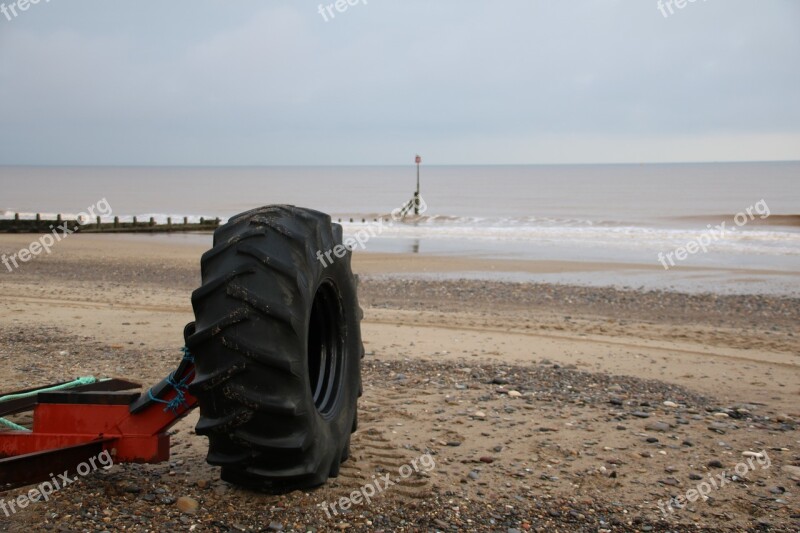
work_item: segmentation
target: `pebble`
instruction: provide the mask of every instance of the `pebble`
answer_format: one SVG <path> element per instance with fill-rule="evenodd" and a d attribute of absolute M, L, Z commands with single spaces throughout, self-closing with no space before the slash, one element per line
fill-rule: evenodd
<path fill-rule="evenodd" d="M 670 425 L 666 423 L 662 422 L 649 422 L 645 427 L 646 430 L 651 431 L 661 432 L 665 432 L 670 430 Z"/>
<path fill-rule="evenodd" d="M 665 407 L 674 408 L 678 407 L 678 404 L 674 402 L 670 401 L 666 401 L 662 403 Z"/>
<path fill-rule="evenodd" d="M 522 394 L 518 391 L 514 390 L 510 390 L 509 392 L 508 390 L 508 396 L 512 398 L 518 398 L 522 396 Z"/>
<path fill-rule="evenodd" d="M 178 498 L 176 504 L 178 508 L 182 513 L 187 514 L 194 514 L 198 511 L 199 507 L 199 502 L 193 498 L 186 496 Z"/>
<path fill-rule="evenodd" d="M 727 428 L 724 424 L 716 423 L 717 422 L 709 424 L 708 429 L 715 432 L 719 434 L 725 434 Z"/>
<path fill-rule="evenodd" d="M 132 483 L 128 483 L 123 485 L 122 488 L 125 492 L 132 494 L 138 494 L 142 492 L 142 489 L 138 486 Z"/>
<path fill-rule="evenodd" d="M 746 457 L 750 457 L 754 458 L 761 459 L 763 458 L 763 454 L 758 452 L 746 451 L 741 453 L 743 454 L 742 455 Z"/>
<path fill-rule="evenodd" d="M 786 465 L 781 468 L 783 472 L 789 475 L 789 477 L 795 481 L 800 481 L 800 467 L 796 466 Z"/>
<path fill-rule="evenodd" d="M 631 413 L 634 417 L 646 419 L 646 418 L 650 418 L 651 414 L 641 411 L 635 411 Z"/>
<path fill-rule="evenodd" d="M 585 515 L 575 510 L 570 510 L 568 514 L 573 518 L 577 520 L 583 520 L 585 519 Z"/>

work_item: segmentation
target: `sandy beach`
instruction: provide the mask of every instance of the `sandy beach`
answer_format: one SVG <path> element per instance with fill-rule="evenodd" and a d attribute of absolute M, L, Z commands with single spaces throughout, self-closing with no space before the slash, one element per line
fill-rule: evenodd
<path fill-rule="evenodd" d="M 512 0 L 502 2 L 329 0 L 309 3 L 172 0 L 149 10 L 144 2 L 0 1 L 0 163 L 0 533 L 234 532 L 509 533 L 800 532 L 800 69 L 800 2 L 657 0 L 651 2 Z"/>
<path fill-rule="evenodd" d="M 393 254 L 356 253 L 352 267 L 359 275 L 365 349 L 359 430 L 352 439 L 352 455 L 337 478 L 319 489 L 276 496 L 249 492 L 220 481 L 218 469 L 205 463 L 206 439 L 194 434 L 195 411 L 173 429 L 173 458 L 165 465 L 118 465 L 81 480 L 43 501 L 7 517 L 0 514 L 0 531 L 282 531 L 687 531 L 800 530 L 800 300 L 786 297 L 699 294 L 461 279 L 459 273 L 497 271 L 555 273 L 657 269 L 659 265 L 641 266 Z M 200 284 L 199 259 L 205 246 L 159 239 L 82 235 L 60 242 L 57 249 L 0 276 L 0 391 L 20 389 L 85 375 L 127 378 L 149 386 L 166 376 L 179 361 L 183 326 L 193 318 L 189 295 Z M 385 473 L 393 473 L 428 452 L 436 467 L 404 479 L 372 500 L 335 515 L 322 508 Z M 664 513 L 658 506 L 712 479 L 721 479 L 707 497 Z M 0 252 L 10 253 L 30 244 L 31 235 L 0 235 Z M 182 513 L 175 501 L 188 495 L 200 504 L 195 514 Z M 24 489 L 0 492 L 0 499 L 12 500 Z M 735 472 L 741 463 L 749 466 L 743 476 Z"/>

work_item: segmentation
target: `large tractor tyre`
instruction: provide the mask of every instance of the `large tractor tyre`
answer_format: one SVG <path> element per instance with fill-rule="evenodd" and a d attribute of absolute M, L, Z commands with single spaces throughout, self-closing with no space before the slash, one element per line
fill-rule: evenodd
<path fill-rule="evenodd" d="M 200 418 L 195 431 L 209 438 L 208 463 L 220 466 L 223 481 L 255 489 L 280 492 L 317 486 L 338 475 L 340 463 L 348 458 L 351 432 L 356 430 L 357 400 L 361 393 L 361 359 L 364 354 L 360 331 L 361 311 L 357 299 L 356 281 L 351 270 L 351 252 L 342 246 L 342 228 L 321 212 L 289 206 L 268 206 L 239 214 L 214 232 L 214 246 L 201 259 L 202 286 L 191 295 L 195 316 L 194 331 L 187 337 L 187 346 L 195 357 L 196 376 L 190 390 L 199 400 Z"/>

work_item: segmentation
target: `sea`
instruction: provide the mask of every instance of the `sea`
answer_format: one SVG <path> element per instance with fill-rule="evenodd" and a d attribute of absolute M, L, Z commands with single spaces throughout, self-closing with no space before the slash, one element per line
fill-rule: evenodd
<path fill-rule="evenodd" d="M 504 259 L 615 265 L 639 265 L 641 269 L 574 269 L 570 272 L 504 272 L 501 260 L 492 272 L 459 272 L 459 276 L 715 292 L 800 294 L 800 162 L 749 163 L 585 165 L 444 166 L 422 165 L 418 171 L 425 213 L 390 225 L 377 223 L 410 201 L 417 186 L 417 166 L 195 167 L 0 167 L 0 218 L 61 215 L 68 219 L 105 199 L 112 211 L 107 218 L 173 220 L 229 217 L 246 210 L 266 204 L 289 204 L 313 208 L 330 214 L 351 235 L 363 229 L 371 232 L 362 252 L 458 256 L 496 260 Z M 211 242 L 209 235 L 163 237 L 177 242 Z M 675 254 L 679 248 L 709 242 L 680 261 Z"/>

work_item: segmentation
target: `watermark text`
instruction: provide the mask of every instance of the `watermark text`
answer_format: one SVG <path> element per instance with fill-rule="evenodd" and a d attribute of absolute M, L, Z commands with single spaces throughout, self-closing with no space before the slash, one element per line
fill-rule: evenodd
<path fill-rule="evenodd" d="M 0 12 L 5 16 L 8 21 L 11 21 L 18 17 L 21 13 L 26 11 L 33 5 L 39 4 L 41 0 L 17 0 L 8 4 L 4 3 L 0 4 Z M 51 0 L 44 0 L 47 4 Z"/>
<path fill-rule="evenodd" d="M 695 3 L 700 0 L 658 0 L 657 7 L 664 17 L 667 18 L 675 13 L 675 9 L 681 10 L 685 8 L 689 4 Z M 707 0 L 701 0 L 704 2 Z"/>
<path fill-rule="evenodd" d="M 318 9 L 319 14 L 323 17 L 324 21 L 327 22 L 336 18 L 336 14 L 337 12 L 341 14 L 345 13 L 350 7 L 362 4 L 367 5 L 369 0 L 336 0 L 335 2 L 326 5 L 322 4 L 319 4 Z"/>
<path fill-rule="evenodd" d="M 42 501 L 48 501 L 54 493 L 76 482 L 78 477 L 70 477 L 69 471 L 65 471 L 57 476 L 50 474 L 51 479 L 40 484 L 14 499 L 8 500 L 0 499 L 0 510 L 7 518 L 32 504 Z M 108 470 L 113 467 L 113 459 L 109 451 L 105 450 L 97 456 L 89 458 L 86 462 L 80 463 L 76 469 L 78 476 L 85 477 L 101 468 Z"/>
<path fill-rule="evenodd" d="M 679 247 L 669 253 L 658 252 L 658 260 L 666 270 L 677 265 L 675 260 L 684 261 L 691 255 L 701 252 L 707 252 L 710 244 L 725 239 L 726 233 L 733 232 L 755 219 L 757 214 L 761 220 L 768 218 L 771 213 L 767 202 L 763 199 L 735 215 L 733 220 L 736 226 L 726 227 L 726 220 L 717 226 L 707 225 L 707 230 L 697 238 L 688 242 L 685 246 Z"/>
<path fill-rule="evenodd" d="M 38 240 L 34 241 L 28 246 L 9 256 L 5 254 L 0 255 L 0 262 L 11 272 L 20 267 L 20 263 L 26 263 L 35 257 L 39 256 L 43 251 L 49 255 L 54 244 L 61 241 L 70 235 L 80 230 L 80 224 L 84 224 L 90 222 L 95 216 L 110 216 L 113 210 L 107 200 L 104 198 L 94 205 L 87 208 L 87 212 L 82 212 L 77 215 L 77 221 L 79 225 L 70 227 L 69 222 L 63 222 L 59 225 L 50 225 L 51 233 L 47 233 L 41 236 Z"/>
<path fill-rule="evenodd" d="M 399 477 L 392 478 L 391 473 L 387 473 L 379 477 L 375 474 L 371 482 L 332 503 L 326 502 L 318 504 L 325 512 L 328 518 L 336 516 L 342 511 L 346 511 L 354 505 L 369 504 L 375 497 L 383 494 L 391 487 L 410 477 L 416 472 L 429 472 L 436 468 L 436 462 L 430 454 L 426 453 L 408 463 L 401 466 L 398 471 Z"/>
<path fill-rule="evenodd" d="M 672 498 L 667 503 L 660 499 L 656 504 L 665 516 L 674 512 L 675 509 L 681 509 L 685 507 L 687 502 L 693 503 L 701 499 L 705 502 L 708 500 L 712 490 L 720 490 L 728 484 L 732 482 L 732 478 L 726 470 L 718 474 L 709 474 L 707 479 L 697 484 L 694 488 L 690 489 L 685 493 Z M 757 464 L 764 470 L 771 468 L 771 460 L 766 451 L 758 452 L 746 452 L 749 456 L 746 461 L 736 465 L 733 472 L 740 478 L 745 478 L 750 472 L 755 470 Z"/>

